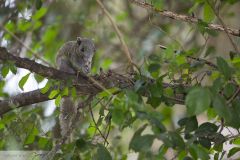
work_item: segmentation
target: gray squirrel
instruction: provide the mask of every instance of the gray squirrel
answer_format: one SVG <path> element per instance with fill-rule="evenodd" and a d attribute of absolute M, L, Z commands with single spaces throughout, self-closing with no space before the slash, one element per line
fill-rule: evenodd
<path fill-rule="evenodd" d="M 59 69 L 66 72 L 70 73 L 74 73 L 81 72 L 85 74 L 88 74 L 90 71 L 91 67 L 92 59 L 95 53 L 95 46 L 92 40 L 85 38 L 78 37 L 76 41 L 69 41 L 64 44 L 59 50 L 57 56 L 56 61 L 58 68 Z"/>
<path fill-rule="evenodd" d="M 92 59 L 96 51 L 95 46 L 92 40 L 85 38 L 77 37 L 77 40 L 73 41 L 69 41 L 64 44 L 59 50 L 57 54 L 56 61 L 58 69 L 62 70 L 62 71 L 74 74 L 82 73 L 87 74 L 89 73 L 91 69 Z M 60 107 L 59 123 L 62 137 L 68 137 L 67 133 L 70 128 L 74 115 L 77 113 L 77 107 L 75 106 L 73 101 L 71 97 L 66 97 L 68 98 L 63 98 L 62 103 Z"/>

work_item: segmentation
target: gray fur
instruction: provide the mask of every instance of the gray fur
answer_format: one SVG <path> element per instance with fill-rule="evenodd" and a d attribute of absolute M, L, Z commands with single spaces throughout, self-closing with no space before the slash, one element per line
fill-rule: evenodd
<path fill-rule="evenodd" d="M 59 69 L 65 71 L 65 72 L 74 73 L 81 72 L 87 74 L 90 72 L 93 55 L 95 54 L 95 46 L 92 40 L 85 38 L 81 38 L 81 42 L 82 43 L 78 44 L 78 41 L 70 41 L 66 43 L 62 46 L 58 52 L 56 61 Z"/>
<path fill-rule="evenodd" d="M 91 68 L 92 59 L 95 53 L 95 47 L 93 41 L 89 39 L 85 38 L 78 37 L 76 41 L 70 41 L 65 43 L 59 50 L 57 56 L 56 61 L 58 68 L 59 69 L 66 72 L 75 74 L 79 72 L 81 72 L 87 74 L 90 72 Z M 69 130 L 71 125 L 72 119 L 76 113 L 76 107 L 73 102 L 71 98 L 72 97 L 70 97 L 62 99 L 62 104 L 60 110 L 59 122 L 60 124 L 61 134 L 64 138 L 65 137 L 70 135 L 67 135 L 67 131 Z"/>

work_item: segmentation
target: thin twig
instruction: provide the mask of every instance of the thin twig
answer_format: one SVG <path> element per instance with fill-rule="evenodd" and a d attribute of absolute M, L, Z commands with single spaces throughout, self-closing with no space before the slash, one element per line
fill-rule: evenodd
<path fill-rule="evenodd" d="M 230 36 L 228 30 L 227 32 L 227 28 L 225 24 L 219 14 L 220 13 L 217 13 L 214 7 L 209 1 L 210 0 L 208 0 L 206 1 L 211 8 L 221 24 L 224 29 L 224 33 L 225 32 L 227 36 L 230 41 L 230 42 L 235 50 L 235 53 L 236 51 L 239 55 L 240 53 L 237 46 L 236 45 L 233 40 Z"/>
<path fill-rule="evenodd" d="M 182 21 L 191 23 L 196 24 L 199 22 L 199 18 L 194 17 L 181 14 L 179 14 L 166 10 L 161 10 L 156 8 L 152 5 L 146 2 L 144 2 L 136 0 L 129 0 L 130 2 L 139 6 L 146 9 L 149 9 L 160 14 L 160 15 L 173 19 Z M 234 29 L 227 27 L 225 28 L 221 25 L 210 23 L 209 23 L 207 27 L 208 29 L 212 30 L 221 31 L 225 31 L 232 35 L 239 37 L 240 37 L 240 30 L 236 29 Z"/>
<path fill-rule="evenodd" d="M 101 131 L 98 127 L 94 117 L 93 112 L 90 104 L 89 106 L 90 114 L 92 118 L 94 124 L 96 128 L 106 143 L 109 144 L 109 143 Z"/>
<path fill-rule="evenodd" d="M 101 1 L 102 0 L 96 0 L 96 1 L 100 7 L 101 7 L 103 11 L 106 15 L 111 23 L 114 29 L 115 30 L 118 37 L 122 45 L 124 52 L 127 57 L 128 61 L 131 66 L 133 65 L 133 66 L 137 67 L 136 63 L 135 65 L 134 62 L 132 60 L 130 52 L 128 47 L 123 37 L 121 32 L 120 31 L 118 27 L 114 21 L 110 14 L 105 7 Z"/>
<path fill-rule="evenodd" d="M 213 69 L 217 69 L 217 66 L 211 62 L 201 58 L 198 58 L 190 56 L 186 56 L 187 58 L 192 59 L 199 62 L 202 62 L 209 66 L 215 68 Z M 160 45 L 156 45 L 162 49 L 166 50 L 167 48 L 168 47 L 158 44 Z M 180 51 L 175 50 L 174 52 L 177 53 L 178 52 L 182 52 Z"/>
<path fill-rule="evenodd" d="M 224 127 L 224 119 L 222 118 L 220 119 L 221 121 L 219 133 L 221 133 L 223 131 Z"/>
<path fill-rule="evenodd" d="M 227 137 L 227 140 L 225 141 L 233 140 L 231 139 L 239 138 L 240 136 L 240 134 L 236 134 L 238 135 L 234 135 Z"/>
<path fill-rule="evenodd" d="M 228 99 L 227 104 L 229 104 L 237 97 L 240 92 L 240 86 L 239 86 L 234 94 Z"/>
<path fill-rule="evenodd" d="M 163 96 L 170 100 L 177 102 L 180 104 L 184 104 L 185 101 L 182 99 L 177 98 L 173 97 L 170 97 L 165 95 Z"/>
<path fill-rule="evenodd" d="M 106 138 L 107 139 L 109 135 L 111 127 L 111 122 L 110 120 L 107 131 Z M 107 142 L 104 142 L 104 146 L 105 144 Z"/>

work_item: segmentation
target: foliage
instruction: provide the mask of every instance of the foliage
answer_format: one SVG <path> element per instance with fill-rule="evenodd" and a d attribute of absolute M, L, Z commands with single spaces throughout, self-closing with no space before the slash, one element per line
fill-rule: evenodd
<path fill-rule="evenodd" d="M 190 24 L 178 21 L 171 21 L 167 18 L 151 12 L 145 13 L 143 8 L 137 8 L 128 1 L 104 1 L 104 4 L 120 29 L 138 67 L 134 75 L 135 82 L 133 88 L 122 89 L 115 87 L 104 91 L 95 96 L 91 103 L 91 107 L 82 108 L 80 122 L 74 130 L 74 137 L 71 143 L 61 145 L 62 152 L 55 154 L 56 159 L 128 159 L 133 151 L 139 159 L 208 159 L 212 157 L 216 159 L 230 158 L 240 154 L 240 140 L 239 131 L 240 123 L 239 74 L 240 61 L 239 52 L 228 46 L 230 48 L 221 48 L 229 39 L 222 39 L 223 33 L 209 29 L 208 24 L 219 22 L 218 12 L 225 18 L 232 18 L 235 23 L 238 19 L 233 9 L 239 5 L 238 0 L 213 1 L 209 0 L 173 1 L 159 0 L 147 0 L 146 3 L 151 4 L 157 11 L 171 8 L 178 13 L 195 16 L 201 19 L 195 24 Z M 125 66 L 127 62 L 117 35 L 106 16 L 94 0 L 84 1 L 57 1 L 32 0 L 28 1 L 6 1 L 1 7 L 8 12 L 0 13 L 0 17 L 10 17 L 6 21 L 2 20 L 4 29 L 0 31 L 1 44 L 17 55 L 35 59 L 40 63 L 54 67 L 56 52 L 65 41 L 73 40 L 79 35 L 93 38 L 98 48 L 93 64 L 92 74 L 99 73 L 100 67 L 105 71 L 111 68 L 122 74 L 126 72 Z M 47 94 L 50 99 L 54 99 L 54 105 L 47 105 L 47 103 L 41 103 L 21 108 L 16 108 L 1 117 L 0 122 L 0 150 L 7 150 L 16 149 L 21 150 L 51 150 L 56 143 L 54 136 L 54 125 L 58 118 L 61 105 L 61 99 L 65 96 L 71 96 L 76 100 L 84 101 L 86 96 L 78 97 L 76 88 L 70 83 L 63 89 L 60 81 L 46 78 L 35 74 L 34 76 L 36 83 L 41 85 L 47 81 L 41 89 L 41 94 Z M 19 71 L 12 62 L 1 62 L 0 91 L 0 101 L 12 96 L 6 87 L 12 77 L 18 76 Z M 24 86 L 29 85 L 29 80 L 34 73 L 29 72 L 15 82 L 20 87 L 19 93 L 24 91 Z M 45 115 L 46 108 L 57 107 L 51 115 Z M 13 35 L 17 36 L 30 50 L 23 47 Z M 161 42 L 167 44 L 165 49 L 158 48 Z M 239 37 L 232 37 L 235 43 L 239 42 Z M 230 144 L 232 149 L 226 150 L 225 144 Z"/>

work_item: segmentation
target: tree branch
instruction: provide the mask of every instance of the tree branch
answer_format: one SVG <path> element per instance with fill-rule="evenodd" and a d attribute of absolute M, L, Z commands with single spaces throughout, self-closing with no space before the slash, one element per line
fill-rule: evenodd
<path fill-rule="evenodd" d="M 148 3 L 139 1 L 137 0 L 129 0 L 130 2 L 135 4 L 146 9 L 148 9 L 158 13 L 163 16 L 177 20 L 178 20 L 191 23 L 196 24 L 199 22 L 199 19 L 195 17 L 185 15 L 181 14 L 179 14 L 166 10 L 161 10 L 156 8 L 152 5 Z M 223 31 L 227 32 L 227 33 L 235 36 L 240 37 L 240 30 L 236 29 L 234 29 L 227 27 L 225 28 L 221 25 L 210 23 L 208 25 L 208 29 L 213 30 L 219 31 Z"/>
<path fill-rule="evenodd" d="M 96 0 L 96 1 L 100 7 L 101 7 L 103 11 L 106 15 L 110 21 L 114 29 L 115 30 L 118 37 L 120 41 L 123 48 L 125 54 L 127 58 L 130 65 L 134 65 L 136 66 L 132 60 L 129 49 L 123 37 L 121 32 L 120 31 L 118 27 L 112 18 L 110 13 L 107 10 L 101 1 L 102 0 Z"/>
<path fill-rule="evenodd" d="M 72 84 L 77 90 L 78 95 L 94 95 L 104 90 L 102 89 L 105 88 L 109 88 L 116 87 L 122 89 L 127 88 L 131 88 L 134 86 L 135 80 L 132 75 L 124 76 L 120 74 L 110 71 L 106 73 L 101 73 L 100 75 L 88 76 L 81 74 L 79 76 L 58 70 L 51 67 L 47 67 L 26 58 L 21 58 L 13 55 L 8 52 L 6 48 L 0 47 L 0 59 L 4 62 L 9 61 L 14 62 L 16 66 L 20 68 L 24 68 L 29 70 L 47 78 L 60 80 L 63 81 L 67 81 L 72 80 Z M 14 109 L 32 104 L 41 102 L 49 100 L 48 93 L 44 94 L 41 93 L 40 90 L 36 90 L 28 92 L 19 94 L 8 99 L 0 101 L 0 116 Z M 169 100 L 177 104 L 182 104 L 183 101 L 179 101 L 179 97 L 170 97 Z M 180 85 L 174 84 L 163 83 L 163 88 L 170 87 L 174 89 Z M 180 96 L 180 99 L 184 100 L 184 96 Z M 147 93 L 143 93 L 144 96 L 147 96 Z M 99 86 L 99 84 L 103 86 L 101 89 Z M 155 82 L 150 79 L 151 83 Z M 95 82 L 98 83 L 96 86 Z M 50 88 L 49 92 L 52 90 Z"/>
<path fill-rule="evenodd" d="M 41 90 L 34 90 L 34 91 L 23 93 L 17 95 L 5 100 L 1 101 L 0 102 L 0 116 L 14 109 L 14 108 L 18 108 L 23 106 L 27 106 L 33 104 L 50 100 L 48 97 L 48 94 L 43 94 L 39 91 Z"/>
<path fill-rule="evenodd" d="M 233 40 L 227 31 L 227 28 L 224 22 L 217 11 L 215 9 L 212 3 L 208 2 L 210 1 L 208 0 L 206 1 L 211 8 L 221 24 L 224 29 L 225 32 L 230 42 L 235 50 L 235 53 L 236 51 L 239 55 L 240 53 L 237 46 L 234 42 Z"/>

